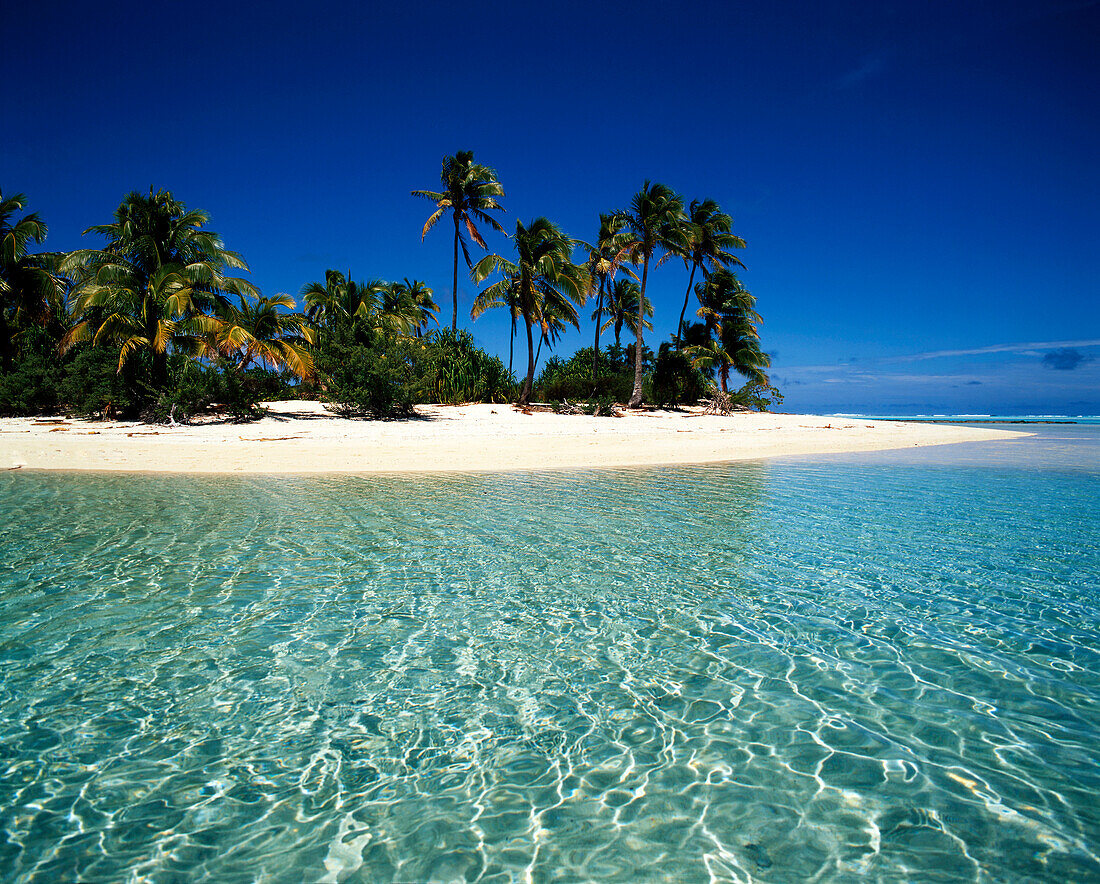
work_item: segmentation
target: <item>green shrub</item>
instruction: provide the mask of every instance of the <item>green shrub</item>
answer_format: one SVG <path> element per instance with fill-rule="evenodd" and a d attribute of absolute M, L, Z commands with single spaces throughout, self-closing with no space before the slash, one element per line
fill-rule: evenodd
<path fill-rule="evenodd" d="M 56 352 L 56 346 L 44 330 L 37 326 L 28 329 L 19 335 L 19 348 L 9 370 L 0 374 L 0 416 L 37 415 L 56 412 L 59 406 L 58 389 L 64 372 Z"/>
<path fill-rule="evenodd" d="M 150 398 L 141 412 L 141 419 L 148 423 L 188 422 L 196 416 L 213 411 L 225 414 L 235 421 L 246 421 L 261 418 L 264 412 L 258 407 L 258 390 L 250 377 L 238 371 L 234 365 L 221 361 L 213 366 L 176 354 L 169 361 L 169 379 L 166 388 Z"/>
<path fill-rule="evenodd" d="M 58 396 L 61 407 L 67 412 L 90 418 L 136 418 L 141 409 L 147 405 L 150 398 L 150 390 L 138 380 L 137 358 L 130 360 L 120 375 L 118 371 L 118 352 L 112 348 L 83 345 L 74 352 L 64 365 L 64 375 L 58 387 Z"/>
<path fill-rule="evenodd" d="M 303 385 L 293 373 L 286 371 L 277 371 L 260 366 L 253 366 L 244 372 L 245 382 L 252 395 L 256 397 L 257 401 L 270 401 L 302 398 Z M 311 394 L 315 394 L 315 390 L 310 389 Z"/>
<path fill-rule="evenodd" d="M 633 390 L 634 378 L 634 349 L 610 346 L 600 351 L 595 385 L 592 381 L 593 348 L 589 347 L 581 348 L 566 360 L 554 355 L 548 359 L 534 385 L 535 397 L 548 402 L 605 400 L 609 402 L 627 402 Z M 648 373 L 652 368 L 652 351 L 643 346 L 643 370 Z"/>
<path fill-rule="evenodd" d="M 391 346 L 388 353 L 384 347 L 375 348 L 364 343 L 349 329 L 340 329 L 326 336 L 315 356 L 315 365 L 320 381 L 322 399 L 331 410 L 343 416 L 354 417 L 393 418 L 412 413 L 416 387 L 408 346 Z M 371 343 L 386 343 L 380 336 Z"/>
<path fill-rule="evenodd" d="M 785 397 L 774 386 L 750 381 L 739 390 L 731 395 L 731 400 L 736 404 L 743 405 L 756 411 L 768 411 L 774 406 L 780 405 Z"/>
<path fill-rule="evenodd" d="M 691 362 L 683 352 L 673 349 L 671 344 L 665 342 L 660 345 L 652 379 L 651 392 L 649 398 L 655 405 L 672 406 L 695 403 L 703 396 L 708 387 L 707 379 Z"/>

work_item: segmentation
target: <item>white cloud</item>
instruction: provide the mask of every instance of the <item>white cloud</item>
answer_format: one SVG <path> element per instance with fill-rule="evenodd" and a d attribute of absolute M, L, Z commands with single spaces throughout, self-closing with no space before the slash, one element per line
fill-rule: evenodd
<path fill-rule="evenodd" d="M 1083 348 L 1100 346 L 1100 340 L 1077 340 L 1070 341 L 1028 342 L 1024 343 L 1002 344 L 970 349 L 933 351 L 888 359 L 882 361 L 902 362 L 923 360 L 939 358 L 989 354 L 996 353 L 1016 353 L 1022 355 L 1039 355 L 1039 351 L 1066 348 Z"/>

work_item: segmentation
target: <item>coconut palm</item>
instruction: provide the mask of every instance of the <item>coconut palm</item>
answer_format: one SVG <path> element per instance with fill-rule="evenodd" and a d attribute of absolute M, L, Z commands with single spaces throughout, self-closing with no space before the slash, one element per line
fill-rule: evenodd
<path fill-rule="evenodd" d="M 76 323 L 61 341 L 62 352 L 83 340 L 110 341 L 120 347 L 119 370 L 139 350 L 150 354 L 153 386 L 160 387 L 167 379 L 167 354 L 174 349 L 193 354 L 202 352 L 193 319 L 231 306 L 230 296 L 259 297 L 258 289 L 244 279 L 227 275 L 228 269 L 249 269 L 240 255 L 226 248 L 217 234 L 205 228 L 210 218 L 201 210 L 189 210 L 169 192 L 150 189 L 148 196 L 131 191 L 116 210 L 113 223 L 94 226 L 84 232 L 102 235 L 108 240 L 104 248 L 78 250 L 68 255 L 61 267 L 77 279 L 70 296 Z"/>
<path fill-rule="evenodd" d="M 381 327 L 395 334 L 420 337 L 427 328 L 428 323 L 437 320 L 438 308 L 432 297 L 432 291 L 423 282 L 411 281 L 406 278 L 403 282 L 386 283 L 379 291 L 378 313 Z"/>
<path fill-rule="evenodd" d="M 119 349 L 118 372 L 138 353 L 145 352 L 151 356 L 153 385 L 160 388 L 167 380 L 167 357 L 172 350 L 198 356 L 203 350 L 200 330 L 194 322 L 197 315 L 196 289 L 185 268 L 178 264 L 163 264 L 148 277 L 123 263 L 112 263 L 102 267 L 94 277 L 82 283 L 74 302 L 74 315 L 82 317 L 61 341 L 62 353 L 79 343 L 90 340 L 96 345 L 109 343 Z"/>
<path fill-rule="evenodd" d="M 484 249 L 488 248 L 474 221 L 479 221 L 502 233 L 504 228 L 487 212 L 503 210 L 496 199 L 505 195 L 502 186 L 496 179 L 496 172 L 487 166 L 474 163 L 472 151 L 459 151 L 455 155 L 443 157 L 441 175 L 442 191 L 414 190 L 411 195 L 433 200 L 437 208 L 427 220 L 422 231 L 422 241 L 426 234 L 447 211 L 451 213 L 454 229 L 453 258 L 453 302 L 452 331 L 457 331 L 458 293 L 458 254 L 460 246 L 468 268 L 473 267 L 464 230 L 477 245 Z"/>
<path fill-rule="evenodd" d="M 372 316 L 378 311 L 380 300 L 379 294 L 386 285 L 383 280 L 375 279 L 358 283 L 351 279 L 350 269 L 346 277 L 342 272 L 330 269 L 325 271 L 325 283 L 315 281 L 305 284 L 299 292 L 306 306 L 306 317 L 319 326 L 332 328 L 341 323 Z"/>
<path fill-rule="evenodd" d="M 27 250 L 30 243 L 43 243 L 49 230 L 36 213 L 29 213 L 17 219 L 13 216 L 26 205 L 26 197 L 22 194 L 6 197 L 0 191 L 0 364 L 5 370 L 10 368 L 13 330 L 32 322 L 45 322 L 58 311 L 63 295 L 63 283 L 56 271 L 55 255 L 30 255 Z"/>
<path fill-rule="evenodd" d="M 621 266 L 628 252 L 627 242 L 622 233 L 624 222 L 619 215 L 601 213 L 599 233 L 595 245 L 584 244 L 588 251 L 587 267 L 590 277 L 589 300 L 594 293 L 597 298 L 597 305 L 592 315 L 595 324 L 592 371 L 592 382 L 595 386 L 598 367 L 600 334 L 606 327 L 602 316 L 604 305 L 610 294 L 614 278 L 621 268 L 630 276 L 636 278 L 632 270 Z M 623 324 L 619 319 L 618 328 Z"/>
<path fill-rule="evenodd" d="M 629 279 L 617 280 L 610 286 L 607 297 L 607 317 L 600 330 L 605 331 L 609 328 L 613 328 L 616 348 L 620 346 L 621 332 L 624 324 L 629 332 L 637 336 L 638 304 L 641 293 L 639 284 Z M 652 331 L 653 327 L 646 317 L 653 317 L 653 308 L 647 297 L 642 310 L 644 328 Z M 597 318 L 594 311 L 593 319 Z"/>
<path fill-rule="evenodd" d="M 656 266 L 662 263 L 672 254 L 682 254 L 686 249 L 686 239 L 682 223 L 683 213 L 683 199 L 665 185 L 647 181 L 633 199 L 629 209 L 617 213 L 623 223 L 628 254 L 632 263 L 642 265 L 642 276 L 636 323 L 635 382 L 629 403 L 630 407 L 639 407 L 642 403 L 643 350 L 642 331 L 644 324 L 643 306 L 646 302 L 646 291 L 650 266 L 656 256 Z"/>
<path fill-rule="evenodd" d="M 491 309 L 508 309 L 510 317 L 510 338 L 508 372 L 511 377 L 513 369 L 513 361 L 514 341 L 517 329 L 517 321 L 522 314 L 520 308 L 520 275 L 506 277 L 508 285 L 504 286 L 491 286 L 476 296 L 471 309 L 471 319 L 476 321 L 482 314 Z"/>
<path fill-rule="evenodd" d="M 756 327 L 761 320 L 755 309 L 755 299 L 733 272 L 723 269 L 712 274 L 706 282 L 695 288 L 702 305 L 698 311 L 709 333 L 709 340 L 686 348 L 685 352 L 696 366 L 706 370 L 716 369 L 719 375 L 722 393 L 728 392 L 728 380 L 731 369 L 754 383 L 767 384 L 769 380 L 765 371 L 770 365 L 770 358 L 761 350 L 759 334 Z"/>
<path fill-rule="evenodd" d="M 235 359 L 237 371 L 243 372 L 256 360 L 275 368 L 283 368 L 304 379 L 313 375 L 313 363 L 309 348 L 315 338 L 307 317 L 294 311 L 297 302 L 288 294 L 280 293 L 272 297 L 262 296 L 254 301 L 241 297 L 238 304 L 219 310 L 217 316 L 195 318 L 194 327 L 203 335 L 207 355 L 219 355 Z"/>
<path fill-rule="evenodd" d="M 729 253 L 729 249 L 746 247 L 744 240 L 732 233 L 732 217 L 722 212 L 715 201 L 707 199 L 702 201 L 692 201 L 684 221 L 685 249 L 681 255 L 686 267 L 690 267 L 689 280 L 676 332 L 675 347 L 680 349 L 684 318 L 692 291 L 694 276 L 697 270 L 702 268 L 706 274 L 716 266 L 728 267 L 732 264 L 744 267 L 740 259 Z"/>
<path fill-rule="evenodd" d="M 528 370 L 518 401 L 526 404 L 529 400 L 534 378 L 535 352 L 532 328 L 535 323 L 542 323 L 552 316 L 579 328 L 577 307 L 583 305 L 588 285 L 588 277 L 585 269 L 571 262 L 575 243 L 547 218 L 539 217 L 527 226 L 518 221 L 513 239 L 517 254 L 516 262 L 491 253 L 476 264 L 472 270 L 474 282 L 482 282 L 495 271 L 501 273 L 503 278 L 483 291 L 486 302 L 504 300 L 512 287 L 518 288 L 520 313 L 526 327 L 528 346 Z"/>
<path fill-rule="evenodd" d="M 543 344 L 547 345 L 548 350 L 552 350 L 562 335 L 566 332 L 570 323 L 579 329 L 575 320 L 575 312 L 572 318 L 567 310 L 563 310 L 561 305 L 554 301 L 545 302 L 539 319 L 540 331 L 539 343 L 535 355 L 535 360 L 536 369 L 539 360 Z M 568 307 L 573 306 L 565 302 Z"/>
<path fill-rule="evenodd" d="M 426 334 L 430 322 L 438 326 L 439 307 L 434 300 L 434 291 L 420 280 L 410 280 L 406 278 L 399 285 L 403 287 L 405 295 L 411 302 L 415 309 L 416 320 L 414 328 L 414 335 L 419 338 Z"/>

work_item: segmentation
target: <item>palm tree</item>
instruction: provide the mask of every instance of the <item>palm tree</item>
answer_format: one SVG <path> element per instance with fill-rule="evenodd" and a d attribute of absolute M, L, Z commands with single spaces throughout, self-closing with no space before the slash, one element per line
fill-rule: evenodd
<path fill-rule="evenodd" d="M 30 243 L 43 243 L 49 230 L 36 213 L 27 214 L 18 219 L 14 218 L 15 213 L 23 209 L 27 199 L 22 193 L 5 198 L 0 190 L 0 366 L 6 371 L 11 366 L 13 329 L 31 322 L 45 322 L 58 308 L 63 295 L 62 282 L 55 270 L 55 255 L 30 255 L 27 250 Z"/>
<path fill-rule="evenodd" d="M 432 297 L 432 290 L 420 281 L 411 281 L 406 278 L 403 282 L 386 283 L 379 291 L 380 297 L 378 312 L 380 326 L 395 334 L 420 337 L 427 328 L 429 321 L 437 321 L 438 308 Z"/>
<path fill-rule="evenodd" d="M 522 314 L 520 308 L 520 276 L 506 277 L 508 286 L 491 286 L 476 296 L 471 309 L 471 319 L 476 321 L 482 314 L 491 309 L 504 308 L 509 311 L 510 319 L 510 338 L 508 372 L 511 377 L 513 369 L 513 362 L 514 340 L 517 328 L 517 321 Z"/>
<path fill-rule="evenodd" d="M 315 281 L 305 284 L 299 292 L 306 306 L 306 316 L 317 325 L 332 328 L 341 323 L 375 315 L 379 307 L 379 294 L 386 285 L 384 281 L 377 279 L 358 283 L 352 280 L 350 270 L 346 277 L 342 272 L 330 269 L 325 271 L 325 283 Z"/>
<path fill-rule="evenodd" d="M 643 348 L 642 333 L 644 322 L 643 310 L 651 261 L 658 252 L 664 252 L 656 264 L 663 263 L 670 254 L 682 254 L 685 249 L 685 238 L 682 224 L 683 212 L 683 198 L 663 184 L 653 184 L 647 180 L 640 192 L 635 195 L 629 209 L 618 213 L 623 222 L 630 259 L 635 265 L 641 264 L 643 268 L 636 324 L 635 379 L 629 407 L 639 407 L 642 403 Z"/>
<path fill-rule="evenodd" d="M 519 296 L 519 309 L 526 327 L 528 346 L 528 369 L 518 402 L 525 404 L 529 401 L 534 378 L 535 354 L 532 327 L 535 322 L 544 324 L 552 315 L 579 328 L 577 307 L 583 305 L 588 285 L 588 278 L 584 268 L 574 264 L 571 258 L 575 243 L 547 218 L 539 217 L 528 226 L 519 221 L 513 238 L 518 258 L 514 262 L 495 254 L 486 255 L 471 271 L 475 282 L 481 282 L 495 271 L 500 272 L 504 278 L 481 292 L 486 301 L 504 301 L 510 288 L 517 287 Z"/>
<path fill-rule="evenodd" d="M 240 297 L 239 304 L 220 310 L 217 317 L 200 317 L 195 320 L 196 329 L 205 334 L 205 349 L 208 355 L 220 355 L 236 359 L 236 370 L 242 373 L 257 359 L 274 368 L 284 368 L 304 380 L 313 375 L 313 363 L 309 348 L 315 339 L 306 316 L 292 312 L 297 304 L 289 294 L 280 293 L 272 297 L 261 297 L 253 301 Z"/>
<path fill-rule="evenodd" d="M 552 301 L 547 301 L 543 306 L 540 318 L 540 334 L 538 347 L 535 354 L 535 363 L 537 367 L 543 344 L 547 344 L 548 350 L 552 350 L 571 323 L 579 330 L 574 310 L 572 317 L 567 310 L 563 310 L 561 305 Z M 565 302 L 568 309 L 573 306 Z"/>
<path fill-rule="evenodd" d="M 599 331 L 605 331 L 610 327 L 614 327 L 615 343 L 617 349 L 620 345 L 621 331 L 624 324 L 629 332 L 637 336 L 637 325 L 639 301 L 641 290 L 637 282 L 627 279 L 621 279 L 614 282 L 607 295 L 608 315 Z M 644 328 L 652 331 L 653 327 L 646 317 L 653 317 L 653 307 L 646 297 L 642 310 Z M 597 318 L 594 311 L 593 319 Z"/>
<path fill-rule="evenodd" d="M 718 370 L 722 392 L 727 394 L 729 373 L 732 369 L 753 383 L 768 384 L 769 380 L 765 371 L 770 365 L 770 357 L 760 349 L 760 339 L 756 326 L 761 320 L 755 309 L 755 299 L 733 272 L 723 269 L 711 274 L 705 283 L 695 287 L 702 305 L 698 312 L 709 332 L 709 340 L 690 347 L 685 351 L 697 367 Z"/>
<path fill-rule="evenodd" d="M 411 280 L 407 278 L 400 284 L 403 288 L 406 296 L 411 302 L 415 309 L 416 319 L 414 334 L 418 338 L 427 333 L 429 322 L 438 325 L 439 308 L 434 299 L 434 291 L 420 280 Z"/>
<path fill-rule="evenodd" d="M 196 290 L 184 267 L 178 264 L 164 264 L 147 277 L 124 263 L 112 263 L 101 267 L 95 276 L 81 284 L 74 302 L 74 315 L 82 317 L 62 339 L 60 350 L 65 352 L 78 343 L 91 340 L 94 345 L 109 343 L 119 348 L 118 373 L 122 370 L 131 357 L 141 352 L 149 353 L 152 360 L 152 382 L 159 389 L 167 380 L 167 358 L 171 349 L 197 357 L 203 350 L 200 334 L 203 330 L 194 322 L 197 314 Z"/>
<path fill-rule="evenodd" d="M 590 277 L 589 299 L 596 293 L 597 305 L 592 315 L 595 325 L 592 372 L 592 385 L 596 383 L 599 355 L 599 336 L 606 326 L 603 322 L 602 315 L 605 299 L 610 296 L 612 284 L 626 257 L 628 250 L 627 243 L 622 233 L 624 223 L 620 215 L 601 213 L 599 233 L 595 245 L 584 244 L 588 250 L 588 270 Z M 627 274 L 636 279 L 634 272 L 626 267 Z M 622 322 L 620 318 L 616 329 L 621 328 Z"/>
<path fill-rule="evenodd" d="M 697 269 L 702 268 L 706 274 L 717 265 L 728 268 L 732 263 L 744 268 L 740 259 L 729 253 L 729 249 L 746 247 L 744 239 L 731 233 L 733 221 L 730 216 L 722 212 L 715 201 L 707 199 L 702 201 L 692 201 L 685 219 L 684 228 L 686 247 L 681 256 L 686 266 L 690 266 L 689 280 L 676 332 L 675 347 L 680 349 L 684 318 L 692 289 L 694 276 Z"/>
<path fill-rule="evenodd" d="M 441 175 L 442 191 L 413 190 L 410 194 L 435 201 L 436 209 L 426 222 L 422 231 L 422 240 L 444 213 L 450 211 L 454 225 L 453 264 L 453 302 L 452 331 L 457 331 L 458 293 L 458 253 L 460 246 L 468 268 L 473 266 L 463 228 L 479 247 L 488 250 L 483 238 L 474 221 L 482 222 L 499 232 L 503 232 L 501 224 L 487 212 L 503 210 L 496 199 L 505 195 L 502 185 L 497 181 L 495 171 L 486 166 L 474 163 L 472 151 L 459 151 L 453 156 L 443 157 Z"/>
<path fill-rule="evenodd" d="M 61 268 L 78 278 L 70 295 L 77 323 L 61 341 L 62 352 L 83 340 L 110 341 L 120 347 L 119 372 L 132 354 L 144 350 L 150 353 L 153 387 L 160 387 L 167 381 L 167 359 L 170 348 L 196 355 L 201 349 L 194 318 L 232 305 L 229 295 L 259 297 L 259 291 L 247 280 L 226 275 L 230 268 L 248 270 L 242 256 L 225 248 L 218 234 L 206 229 L 210 217 L 200 210 L 189 210 L 169 192 L 150 189 L 148 196 L 133 191 L 123 199 L 111 224 L 93 226 L 84 232 L 104 235 L 108 241 L 102 249 L 84 249 L 69 253 Z"/>

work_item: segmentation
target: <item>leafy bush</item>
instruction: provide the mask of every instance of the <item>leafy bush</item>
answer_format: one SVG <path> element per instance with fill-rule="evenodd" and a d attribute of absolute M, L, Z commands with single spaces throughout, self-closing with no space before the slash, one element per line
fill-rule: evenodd
<path fill-rule="evenodd" d="M 748 382 L 737 392 L 730 394 L 732 401 L 756 411 L 768 411 L 774 406 L 780 405 L 785 397 L 773 385 L 754 382 Z"/>
<path fill-rule="evenodd" d="M 64 375 L 58 387 L 58 396 L 61 407 L 68 412 L 90 418 L 134 418 L 150 398 L 150 391 L 138 379 L 138 359 L 128 362 L 122 373 L 118 373 L 118 352 L 111 348 L 86 345 L 78 348 L 65 364 Z"/>
<path fill-rule="evenodd" d="M 660 345 L 652 380 L 650 401 L 663 406 L 672 406 L 695 403 L 703 396 L 708 387 L 707 378 L 691 362 L 683 352 L 673 349 L 671 344 L 665 342 Z"/>
<path fill-rule="evenodd" d="M 357 324 L 326 330 L 316 350 L 314 359 L 322 397 L 336 412 L 348 416 L 395 417 L 410 413 L 414 403 L 434 403 L 457 404 L 474 401 L 500 402 L 509 400 L 515 394 L 515 384 L 501 360 L 478 348 L 469 332 L 448 330 L 416 338 L 395 335 Z"/>
<path fill-rule="evenodd" d="M 619 412 L 616 406 L 619 400 L 614 397 L 606 395 L 598 395 L 588 399 L 586 413 L 592 416 L 615 417 L 622 417 L 621 412 Z"/>
<path fill-rule="evenodd" d="M 622 402 L 628 401 L 633 390 L 634 378 L 634 348 L 610 346 L 600 351 L 596 382 L 592 383 L 593 348 L 589 347 L 578 349 L 568 360 L 553 356 L 548 359 L 534 386 L 536 397 L 544 401 L 556 402 L 564 400 Z M 647 372 L 652 369 L 652 351 L 643 346 L 643 370 Z"/>
<path fill-rule="evenodd" d="M 322 398 L 328 408 L 338 414 L 349 417 L 394 418 L 412 413 L 416 387 L 409 356 L 404 347 L 391 347 L 388 353 L 384 347 L 376 349 L 358 340 L 352 329 L 340 329 L 326 336 L 314 359 L 321 386 Z M 377 343 L 385 343 L 380 335 Z"/>
<path fill-rule="evenodd" d="M 20 335 L 20 345 L 9 371 L 0 374 L 0 416 L 35 415 L 55 412 L 59 406 L 58 389 L 63 372 L 56 354 L 56 347 L 44 330 L 38 327 L 31 327 Z"/>
<path fill-rule="evenodd" d="M 271 401 L 303 398 L 302 393 L 308 389 L 311 399 L 317 391 L 310 386 L 304 385 L 293 373 L 286 371 L 282 372 L 259 366 L 253 366 L 244 372 L 245 384 L 258 401 Z"/>
<path fill-rule="evenodd" d="M 256 420 L 264 414 L 258 405 L 258 392 L 248 376 L 238 371 L 235 366 L 223 362 L 210 366 L 182 356 L 174 356 L 170 361 L 168 386 L 152 398 L 141 412 L 141 419 L 148 423 L 188 422 L 195 416 L 215 409 L 226 414 L 236 421 Z"/>

